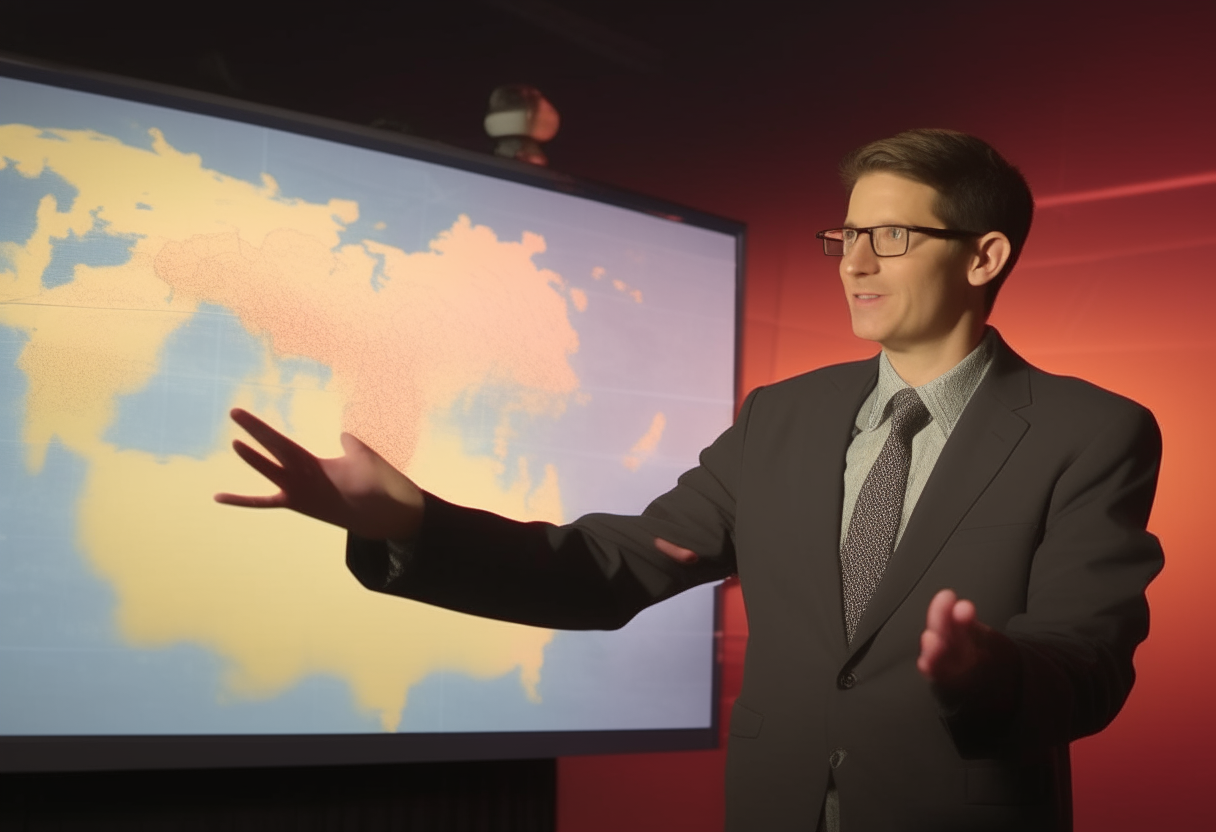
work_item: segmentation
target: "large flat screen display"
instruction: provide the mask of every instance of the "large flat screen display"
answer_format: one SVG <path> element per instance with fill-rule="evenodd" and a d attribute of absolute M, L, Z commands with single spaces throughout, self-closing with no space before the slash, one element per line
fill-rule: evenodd
<path fill-rule="evenodd" d="M 214 492 L 262 493 L 274 490 L 233 455 L 228 410 L 238 405 L 262 416 L 320 455 L 338 455 L 340 431 L 351 431 L 438 496 L 520 519 L 563 522 L 592 511 L 635 513 L 672 484 L 733 417 L 740 226 L 492 160 L 228 103 L 9 63 L 0 65 L 0 768 L 12 770 L 446 759 L 712 745 L 715 732 L 715 591 L 705 586 L 650 609 L 618 632 L 562 632 L 484 620 L 366 591 L 344 568 L 344 532 L 289 513 L 244 510 L 213 503 Z"/>

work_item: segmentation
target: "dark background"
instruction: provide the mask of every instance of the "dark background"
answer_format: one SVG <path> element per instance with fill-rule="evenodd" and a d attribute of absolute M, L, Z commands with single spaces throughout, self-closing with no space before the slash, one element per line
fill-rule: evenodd
<path fill-rule="evenodd" d="M 392 14 L 355 5 L 327 9 L 344 27 L 261 31 L 236 22 L 228 29 L 68 31 L 29 26 L 0 27 L 0 51 L 211 92 L 490 152 L 481 124 L 491 88 L 523 81 L 539 87 L 562 114 L 562 130 L 546 148 L 554 169 L 745 221 L 749 228 L 741 391 L 820 365 L 871 354 L 874 347 L 851 337 L 833 263 L 821 256 L 812 232 L 839 222 L 846 198 L 835 178 L 835 161 L 861 143 L 914 126 L 952 127 L 983 136 L 1023 169 L 1040 201 L 1036 226 L 1017 271 L 997 304 L 993 322 L 1026 357 L 1049 370 L 1086 377 L 1150 405 L 1163 425 L 1166 453 L 1153 527 L 1164 542 L 1168 566 L 1151 591 L 1153 634 L 1138 654 L 1140 680 L 1122 716 L 1102 735 L 1073 745 L 1077 829 L 1202 828 L 1216 824 L 1216 809 L 1205 796 L 1216 772 L 1210 748 L 1216 742 L 1213 587 L 1216 577 L 1206 519 L 1216 447 L 1209 430 L 1216 331 L 1211 322 L 1216 286 L 1216 8 L 1209 3 L 1095 3 L 778 5 L 766 2 L 683 3 L 486 1 L 410 5 Z M 562 832 L 647 828 L 711 830 L 722 826 L 722 751 L 561 759 L 557 771 L 557 823 Z M 727 590 L 723 714 L 738 690 L 747 625 L 737 587 Z"/>

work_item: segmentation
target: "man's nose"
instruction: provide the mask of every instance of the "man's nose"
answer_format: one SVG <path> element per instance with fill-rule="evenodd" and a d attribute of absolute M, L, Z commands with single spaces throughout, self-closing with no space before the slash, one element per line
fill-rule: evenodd
<path fill-rule="evenodd" d="M 869 232 L 859 232 L 853 244 L 842 257 L 840 268 L 842 276 L 847 275 L 853 276 L 874 273 L 878 267 L 878 258 L 874 252 Z"/>

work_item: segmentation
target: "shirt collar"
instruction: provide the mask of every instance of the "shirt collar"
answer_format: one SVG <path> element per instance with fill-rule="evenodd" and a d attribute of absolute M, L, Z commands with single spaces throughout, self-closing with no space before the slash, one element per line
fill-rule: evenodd
<path fill-rule="evenodd" d="M 929 382 L 915 389 L 944 438 L 948 438 L 966 406 L 991 366 L 995 353 L 995 330 L 989 327 L 977 347 L 951 369 Z M 862 430 L 873 431 L 888 418 L 890 399 L 900 390 L 910 386 L 898 375 L 885 352 L 880 352 L 878 380 L 868 413 L 859 414 L 857 427 Z"/>

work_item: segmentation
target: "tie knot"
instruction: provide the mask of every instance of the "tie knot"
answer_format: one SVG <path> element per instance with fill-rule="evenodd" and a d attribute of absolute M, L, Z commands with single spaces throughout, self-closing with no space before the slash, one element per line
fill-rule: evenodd
<path fill-rule="evenodd" d="M 929 422 L 930 415 L 926 407 L 916 392 L 913 388 L 904 388 L 894 394 L 892 401 L 892 433 L 896 434 L 908 440 Z"/>

